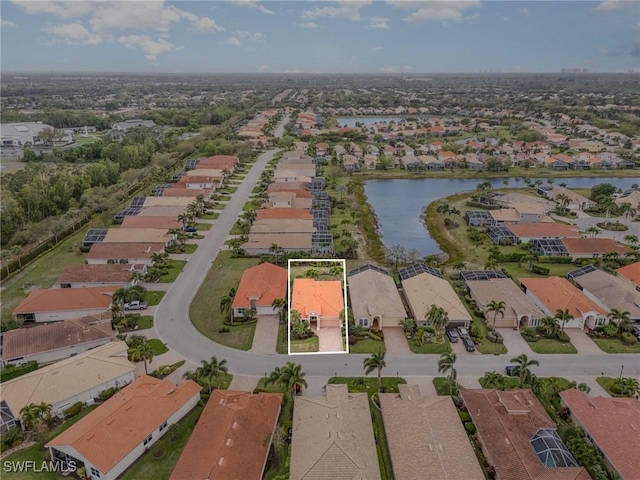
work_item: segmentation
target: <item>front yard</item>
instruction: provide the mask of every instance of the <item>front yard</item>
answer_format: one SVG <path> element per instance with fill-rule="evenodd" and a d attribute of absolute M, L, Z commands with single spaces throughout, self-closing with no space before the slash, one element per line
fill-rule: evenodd
<path fill-rule="evenodd" d="M 168 351 L 168 349 L 162 341 L 158 339 L 150 339 L 147 341 L 153 352 L 153 355 L 156 356 L 162 355 Z"/>
<path fill-rule="evenodd" d="M 212 228 L 213 224 L 211 223 L 198 223 L 197 226 L 197 231 L 208 231 Z"/>
<path fill-rule="evenodd" d="M 422 344 L 418 339 L 420 334 L 416 333 L 412 339 L 407 339 L 410 350 L 415 354 L 438 354 L 449 353 L 452 351 L 449 343 L 444 333 L 438 333 L 427 343 Z M 418 332 L 422 331 L 419 328 Z"/>
<path fill-rule="evenodd" d="M 527 342 L 528 346 L 531 348 L 533 352 L 540 354 L 578 354 L 577 349 L 569 342 L 562 342 L 556 339 L 541 338 L 535 342 Z"/>
<path fill-rule="evenodd" d="M 172 259 L 170 266 L 167 273 L 160 278 L 159 283 L 171 283 L 175 281 L 184 268 L 187 262 L 186 260 L 176 260 Z M 187 253 L 192 253 L 190 252 L 184 252 Z"/>
<path fill-rule="evenodd" d="M 632 345 L 624 345 L 619 338 L 615 338 L 611 339 L 597 338 L 592 338 L 593 342 L 604 352 L 613 354 L 620 353 L 640 353 L 640 342 L 636 342 L 636 344 Z"/>
<path fill-rule="evenodd" d="M 291 340 L 290 349 L 291 353 L 300 353 L 319 352 L 319 337 L 315 335 L 314 336 L 303 340 Z"/>
<path fill-rule="evenodd" d="M 154 306 L 158 305 L 164 296 L 166 292 L 162 291 L 151 291 L 147 290 L 144 295 L 144 300 L 148 305 L 149 306 Z"/>
<path fill-rule="evenodd" d="M 349 353 L 360 354 L 368 354 L 382 352 L 386 352 L 384 341 L 380 341 L 369 338 L 364 339 L 360 340 L 354 345 L 349 345 Z"/>

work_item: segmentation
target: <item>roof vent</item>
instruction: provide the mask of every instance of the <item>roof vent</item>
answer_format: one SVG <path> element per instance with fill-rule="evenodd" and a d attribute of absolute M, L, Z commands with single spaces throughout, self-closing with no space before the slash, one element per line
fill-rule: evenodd
<path fill-rule="evenodd" d="M 232 426 L 233 431 L 234 430 L 236 430 L 240 427 L 239 426 L 238 422 L 234 422 Z"/>
<path fill-rule="evenodd" d="M 226 442 L 226 446 L 229 447 L 231 447 L 233 444 L 233 442 L 231 438 L 228 438 Z"/>
<path fill-rule="evenodd" d="M 511 445 L 509 438 L 505 437 L 505 441 L 507 445 Z"/>
<path fill-rule="evenodd" d="M 218 466 L 223 466 L 225 462 L 224 457 L 220 457 L 220 459 L 218 461 Z"/>

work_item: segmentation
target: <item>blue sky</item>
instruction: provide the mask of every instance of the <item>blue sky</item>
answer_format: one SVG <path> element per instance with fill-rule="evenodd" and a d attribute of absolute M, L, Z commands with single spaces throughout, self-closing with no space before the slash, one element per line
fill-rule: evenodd
<path fill-rule="evenodd" d="M 2 70 L 16 72 L 187 72 L 414 73 L 450 73 L 498 70 L 505 72 L 557 72 L 562 68 L 584 68 L 599 72 L 640 71 L 640 4 L 633 1 L 487 1 L 264 1 L 241 0 L 225 1 L 60 1 L 4 1 L 0 3 Z"/>

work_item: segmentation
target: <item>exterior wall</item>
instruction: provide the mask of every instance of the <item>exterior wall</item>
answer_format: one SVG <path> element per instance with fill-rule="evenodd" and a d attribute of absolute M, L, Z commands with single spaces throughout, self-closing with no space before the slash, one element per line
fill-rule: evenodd
<path fill-rule="evenodd" d="M 61 288 L 62 284 L 66 285 L 70 285 L 70 287 L 64 287 L 67 288 L 82 288 L 91 287 L 114 286 L 127 286 L 132 282 L 125 282 L 84 282 L 56 283 L 53 288 Z"/>
<path fill-rule="evenodd" d="M 381 328 L 388 327 L 398 327 L 400 321 L 404 320 L 404 316 L 403 318 L 393 317 L 381 317 L 379 323 Z M 370 316 L 370 325 L 372 325 L 375 316 Z"/>
<path fill-rule="evenodd" d="M 96 397 L 103 391 L 110 388 L 120 388 L 130 383 L 134 380 L 134 372 L 132 369 L 130 372 L 93 387 L 90 389 L 67 398 L 53 405 L 52 406 L 52 416 L 59 415 L 63 415 L 63 411 L 78 402 L 86 403 Z"/>
<path fill-rule="evenodd" d="M 210 182 L 208 183 L 187 183 L 189 182 L 185 183 L 187 189 L 209 189 L 214 187 L 214 184 Z"/>
<path fill-rule="evenodd" d="M 340 318 L 338 317 L 334 317 L 320 316 L 318 319 L 318 328 L 323 328 L 340 327 Z"/>
<path fill-rule="evenodd" d="M 104 312 L 109 308 L 107 307 L 105 308 L 90 309 L 80 310 L 62 311 L 54 312 L 41 312 L 35 314 L 35 323 L 44 322 L 48 322 L 72 319 L 96 314 Z"/>
<path fill-rule="evenodd" d="M 40 367 L 50 363 L 53 363 L 66 358 L 83 353 L 93 348 L 109 343 L 112 338 L 106 338 L 94 341 L 59 349 L 51 350 L 26 356 L 17 361 L 7 358 L 2 359 L 3 363 L 7 363 L 22 364 L 31 361 L 37 361 Z"/>
<path fill-rule="evenodd" d="M 257 306 L 256 311 L 257 315 L 273 315 L 278 314 L 278 310 L 270 306 Z M 233 314 L 234 318 L 242 317 L 243 313 L 241 312 L 239 308 L 233 308 Z M 247 306 L 246 309 L 250 309 Z"/>
<path fill-rule="evenodd" d="M 149 266 L 153 263 L 151 258 L 128 258 L 126 263 L 131 264 L 140 264 Z M 108 259 L 97 259 L 87 259 L 87 264 L 106 264 L 110 263 Z M 121 260 L 119 259 L 112 259 L 115 260 Z"/>

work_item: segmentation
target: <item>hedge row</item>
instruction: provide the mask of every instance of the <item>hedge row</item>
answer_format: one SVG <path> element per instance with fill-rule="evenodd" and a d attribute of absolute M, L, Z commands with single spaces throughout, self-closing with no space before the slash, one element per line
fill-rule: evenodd
<path fill-rule="evenodd" d="M 14 367 L 4 368 L 0 370 L 0 383 L 11 380 L 18 377 L 34 371 L 38 368 L 38 363 L 34 360 L 23 365 Z"/>
<path fill-rule="evenodd" d="M 573 260 L 570 256 L 541 256 L 538 261 L 540 263 L 545 263 L 566 264 L 570 264 L 574 261 Z"/>

